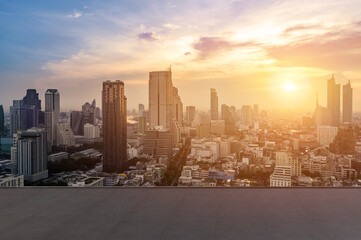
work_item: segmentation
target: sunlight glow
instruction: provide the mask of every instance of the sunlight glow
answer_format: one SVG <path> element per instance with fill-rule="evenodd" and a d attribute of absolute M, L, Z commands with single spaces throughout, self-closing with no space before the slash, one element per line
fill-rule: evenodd
<path fill-rule="evenodd" d="M 291 92 L 295 90 L 296 90 L 296 88 L 294 84 L 292 83 L 287 83 L 283 86 L 284 90 L 285 90 L 289 92 Z"/>

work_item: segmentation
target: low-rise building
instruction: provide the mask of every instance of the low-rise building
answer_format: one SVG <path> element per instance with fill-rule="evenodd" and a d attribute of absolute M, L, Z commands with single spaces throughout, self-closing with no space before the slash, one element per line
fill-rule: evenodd
<path fill-rule="evenodd" d="M 24 185 L 24 176 L 22 175 L 4 174 L 5 175 L 0 175 L 0 187 L 23 187 Z"/>
<path fill-rule="evenodd" d="M 58 152 L 60 153 L 55 153 L 48 156 L 48 161 L 52 162 L 56 162 L 64 159 L 68 159 L 69 157 L 69 153 L 65 152 Z"/>

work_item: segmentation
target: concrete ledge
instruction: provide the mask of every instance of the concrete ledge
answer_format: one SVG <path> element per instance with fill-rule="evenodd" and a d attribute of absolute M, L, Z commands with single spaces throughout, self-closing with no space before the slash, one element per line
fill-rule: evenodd
<path fill-rule="evenodd" d="M 0 239 L 145 239 L 360 239 L 361 213 L 361 190 L 353 188 L 242 188 L 85 188 L 37 188 L 0 189 Z"/>

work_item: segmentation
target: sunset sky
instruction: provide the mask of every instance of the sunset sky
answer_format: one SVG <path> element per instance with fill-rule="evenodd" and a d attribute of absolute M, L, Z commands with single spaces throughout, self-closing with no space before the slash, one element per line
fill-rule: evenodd
<path fill-rule="evenodd" d="M 148 71 L 166 70 L 167 66 L 172 65 L 173 83 L 178 89 L 184 105 L 194 105 L 203 110 L 209 110 L 209 88 L 217 88 L 220 104 L 235 105 L 238 109 L 243 105 L 258 103 L 262 109 L 291 109 L 309 111 L 314 109 L 316 92 L 319 92 L 319 102 L 326 106 L 326 81 L 334 72 L 337 81 L 343 83 L 350 79 L 354 90 L 354 111 L 361 111 L 361 1 L 339 0 L 316 1 L 298 0 L 277 1 L 253 0 L 214 0 L 203 1 L 193 0 L 171 1 L 54 1 L 27 1 L 1 0 L 0 6 L 0 102 L 7 110 L 13 99 L 19 99 L 24 96 L 27 88 L 37 88 L 42 98 L 47 88 L 58 88 L 61 95 L 62 110 L 80 109 L 82 104 L 95 98 L 101 104 L 101 82 L 107 79 L 119 79 L 125 82 L 129 110 L 139 103 L 148 104 Z"/>

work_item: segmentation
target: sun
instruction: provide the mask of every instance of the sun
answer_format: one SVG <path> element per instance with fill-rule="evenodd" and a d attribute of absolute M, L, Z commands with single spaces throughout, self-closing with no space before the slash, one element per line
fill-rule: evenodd
<path fill-rule="evenodd" d="M 291 92 L 295 90 L 296 90 L 296 88 L 294 84 L 292 83 L 286 83 L 283 87 L 285 91 Z"/>

